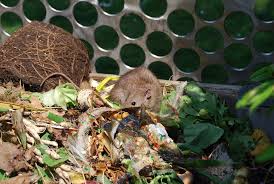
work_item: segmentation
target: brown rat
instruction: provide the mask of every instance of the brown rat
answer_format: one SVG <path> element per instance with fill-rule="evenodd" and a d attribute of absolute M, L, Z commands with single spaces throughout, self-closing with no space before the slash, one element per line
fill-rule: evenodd
<path fill-rule="evenodd" d="M 113 100 L 118 102 L 125 107 L 139 106 L 143 105 L 150 110 L 154 111 L 158 111 L 160 107 L 160 102 L 162 98 L 162 89 L 158 79 L 156 77 L 152 72 L 144 67 L 139 67 L 132 70 L 121 76 L 119 80 L 118 80 L 113 88 L 110 93 L 110 96 Z"/>

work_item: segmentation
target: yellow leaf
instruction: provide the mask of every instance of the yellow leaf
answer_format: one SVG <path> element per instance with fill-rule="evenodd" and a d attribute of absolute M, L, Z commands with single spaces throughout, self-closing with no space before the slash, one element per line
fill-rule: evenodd
<path fill-rule="evenodd" d="M 113 80 L 117 80 L 120 78 L 117 76 L 111 76 L 107 77 L 99 83 L 99 84 L 96 88 L 96 89 L 99 93 L 109 81 Z"/>
<path fill-rule="evenodd" d="M 74 172 L 70 172 L 69 175 L 70 179 L 72 184 L 81 184 L 85 183 L 85 179 L 81 173 Z"/>
<path fill-rule="evenodd" d="M 253 138 L 255 142 L 257 142 L 255 149 L 250 152 L 250 153 L 252 156 L 256 156 L 263 152 L 265 150 L 271 145 L 271 141 L 269 137 L 265 134 L 265 132 L 260 129 L 254 129 L 252 136 L 252 138 Z"/>

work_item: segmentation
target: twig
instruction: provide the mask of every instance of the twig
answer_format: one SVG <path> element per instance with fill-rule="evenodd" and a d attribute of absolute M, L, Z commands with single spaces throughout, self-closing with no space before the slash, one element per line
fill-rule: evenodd
<path fill-rule="evenodd" d="M 62 73 L 59 72 L 53 73 L 44 78 L 40 85 L 40 87 L 41 89 L 46 81 L 47 80 L 52 77 L 58 75 L 63 77 L 71 83 L 72 83 L 77 90 L 80 90 L 80 88 L 66 75 Z"/>
<path fill-rule="evenodd" d="M 42 122 L 36 122 L 36 126 L 39 127 L 44 127 L 58 129 L 75 131 L 79 130 L 76 128 L 68 128 L 58 125 L 54 125 Z"/>

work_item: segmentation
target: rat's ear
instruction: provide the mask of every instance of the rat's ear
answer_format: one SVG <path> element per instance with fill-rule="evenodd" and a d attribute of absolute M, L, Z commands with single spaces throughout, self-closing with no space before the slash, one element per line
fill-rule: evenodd
<path fill-rule="evenodd" d="M 145 92 L 145 97 L 147 100 L 151 99 L 151 94 L 152 96 L 151 91 L 151 89 L 147 89 Z"/>

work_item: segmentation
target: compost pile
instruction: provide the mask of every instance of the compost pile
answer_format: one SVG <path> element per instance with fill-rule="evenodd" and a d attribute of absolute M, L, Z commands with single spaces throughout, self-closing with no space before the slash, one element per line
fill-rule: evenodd
<path fill-rule="evenodd" d="M 144 107 L 123 108 L 111 101 L 108 97 L 109 92 L 118 76 L 98 80 L 90 77 L 89 88 L 78 90 L 70 83 L 61 84 L 50 90 L 42 93 L 25 91 L 23 87 L 9 83 L 3 84 L 0 88 L 0 130 L 1 134 L 0 153 L 0 183 L 72 183 L 76 184 L 89 183 L 136 183 L 140 184 L 155 183 L 214 183 L 258 183 L 264 180 L 266 184 L 273 182 L 273 175 L 270 169 L 271 164 L 262 162 L 260 154 L 270 142 L 266 135 L 260 130 L 251 130 L 247 121 L 236 119 L 230 116 L 224 103 L 214 94 L 204 91 L 194 83 L 180 83 L 176 85 L 165 85 L 163 89 L 164 98 L 161 103 L 161 109 L 159 113 L 148 112 Z"/>
<path fill-rule="evenodd" d="M 119 76 L 110 76 L 105 78 L 93 77 L 88 78 L 90 68 L 87 51 L 81 41 L 61 29 L 49 24 L 34 21 L 14 33 L 0 48 L 0 78 L 2 82 L 0 88 L 0 184 L 21 183 L 46 183 L 101 184 L 118 183 L 149 184 L 166 183 L 171 184 L 182 183 L 186 184 L 197 183 L 233 183 L 237 184 L 256 183 L 274 183 L 272 155 L 265 152 L 273 144 L 262 130 L 252 130 L 247 120 L 238 119 L 231 116 L 225 104 L 217 96 L 202 89 L 194 83 L 180 82 L 173 84 L 167 82 L 163 87 L 163 98 L 160 104 L 160 111 L 156 113 L 148 111 L 145 107 L 126 108 L 110 100 L 109 93 Z M 85 77 L 88 84 L 83 88 L 78 88 Z M 42 93 L 41 86 L 45 82 Z"/>
<path fill-rule="evenodd" d="M 79 86 L 83 79 L 87 77 L 90 71 L 90 65 L 87 51 L 81 40 L 75 38 L 69 33 L 54 25 L 41 22 L 34 21 L 27 24 L 10 36 L 0 48 L 0 81 L 8 81 L 10 80 L 19 82 L 20 81 L 32 89 L 40 90 L 40 85 L 45 80 L 43 87 L 45 90 L 50 89 L 58 85 L 58 79 L 62 82 L 66 81 L 69 77 L 75 84 Z M 52 73 L 58 73 L 60 75 L 55 75 L 47 79 Z M 64 78 L 61 74 L 65 74 L 68 78 Z"/>

